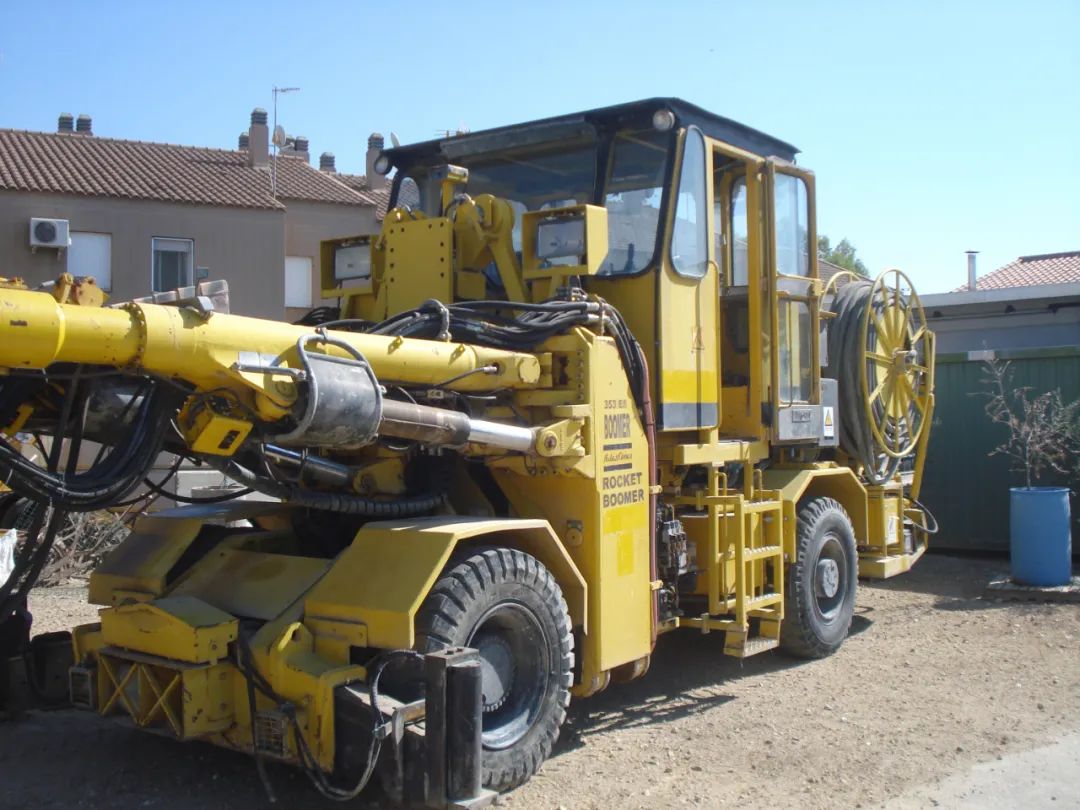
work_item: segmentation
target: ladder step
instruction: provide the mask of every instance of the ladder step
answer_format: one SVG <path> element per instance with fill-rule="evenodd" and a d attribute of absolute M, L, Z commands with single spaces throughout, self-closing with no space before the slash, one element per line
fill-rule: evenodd
<path fill-rule="evenodd" d="M 751 561 L 773 557 L 778 558 L 782 557 L 782 548 L 779 544 L 754 548 L 744 549 L 743 556 L 744 561 Z"/>
<path fill-rule="evenodd" d="M 746 610 L 753 610 L 772 605 L 777 604 L 783 601 L 783 594 L 766 594 L 764 595 L 751 598 L 746 600 Z"/>
<path fill-rule="evenodd" d="M 725 653 L 738 657 L 744 658 L 774 649 L 779 646 L 779 640 L 771 638 L 757 637 L 752 639 L 748 639 L 743 642 L 741 649 L 735 648 L 729 649 L 725 647 Z"/>

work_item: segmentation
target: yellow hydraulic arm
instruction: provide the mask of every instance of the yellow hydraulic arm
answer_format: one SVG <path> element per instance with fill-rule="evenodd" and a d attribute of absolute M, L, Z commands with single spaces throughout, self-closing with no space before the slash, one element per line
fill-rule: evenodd
<path fill-rule="evenodd" d="M 0 324 L 0 367 L 41 369 L 53 363 L 64 362 L 139 368 L 149 372 L 178 377 L 205 388 L 242 381 L 245 386 L 259 388 L 272 400 L 281 401 L 280 386 L 262 385 L 242 371 L 243 357 L 256 353 L 282 365 L 296 367 L 295 344 L 299 338 L 312 332 L 311 328 L 234 315 L 204 314 L 190 308 L 128 302 L 119 308 L 95 308 L 59 303 L 47 293 L 5 289 Z M 331 333 L 361 352 L 379 377 L 414 384 L 441 384 L 450 378 L 485 369 L 484 373 L 461 377 L 454 385 L 462 390 L 534 387 L 542 375 L 540 356 L 448 342 L 444 343 L 378 335 L 335 332 Z M 347 356 L 341 349 L 330 347 L 328 353 Z"/>

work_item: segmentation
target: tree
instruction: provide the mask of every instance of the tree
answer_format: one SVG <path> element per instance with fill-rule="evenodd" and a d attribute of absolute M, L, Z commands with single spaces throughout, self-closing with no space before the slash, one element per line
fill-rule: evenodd
<path fill-rule="evenodd" d="M 856 255 L 856 248 L 845 238 L 838 243 L 835 248 L 831 246 L 830 239 L 823 235 L 818 237 L 818 258 L 827 261 L 844 269 L 849 270 L 865 277 L 869 276 L 866 266 Z"/>
<path fill-rule="evenodd" d="M 1015 388 L 1009 363 L 991 359 L 984 362 L 985 376 L 980 380 L 990 388 L 989 392 L 980 392 L 986 399 L 985 412 L 993 422 L 1004 425 L 1009 431 L 1006 439 L 988 455 L 1004 455 L 1010 459 L 1014 471 L 1024 473 L 1026 489 L 1045 472 L 1052 471 L 1068 475 L 1072 466 L 1080 467 L 1080 400 L 1065 402 L 1058 388 L 1032 397 L 1030 387 Z"/>

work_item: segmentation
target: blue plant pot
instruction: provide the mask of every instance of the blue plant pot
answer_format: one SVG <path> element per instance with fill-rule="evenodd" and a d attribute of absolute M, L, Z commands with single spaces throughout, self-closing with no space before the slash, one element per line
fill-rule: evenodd
<path fill-rule="evenodd" d="M 1071 578 L 1071 539 L 1069 489 L 1064 487 L 1043 487 L 1021 488 L 1011 488 L 1010 517 L 1010 553 L 1012 578 L 1020 584 L 1034 586 L 1057 586 L 1070 584 Z"/>

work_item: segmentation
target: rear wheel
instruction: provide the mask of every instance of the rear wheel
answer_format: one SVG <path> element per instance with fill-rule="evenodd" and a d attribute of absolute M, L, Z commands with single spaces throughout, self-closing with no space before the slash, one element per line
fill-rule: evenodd
<path fill-rule="evenodd" d="M 854 609 L 857 578 L 857 554 L 854 533 L 850 519 L 841 505 L 832 498 L 819 497 L 804 502 L 800 507 L 797 520 L 796 558 L 788 568 L 786 580 L 785 616 L 781 629 L 781 646 L 788 653 L 801 658 L 823 658 L 833 653 L 841 646 L 849 631 Z"/>
<path fill-rule="evenodd" d="M 500 791 L 516 787 L 531 777 L 550 753 L 566 715 L 573 668 L 573 641 L 568 611 L 560 589 L 550 572 L 535 558 L 518 550 L 501 548 L 481 550 L 453 564 L 436 583 L 417 616 L 417 647 L 426 653 L 450 646 L 476 647 L 481 657 L 482 695 L 482 766 L 484 787 Z"/>

